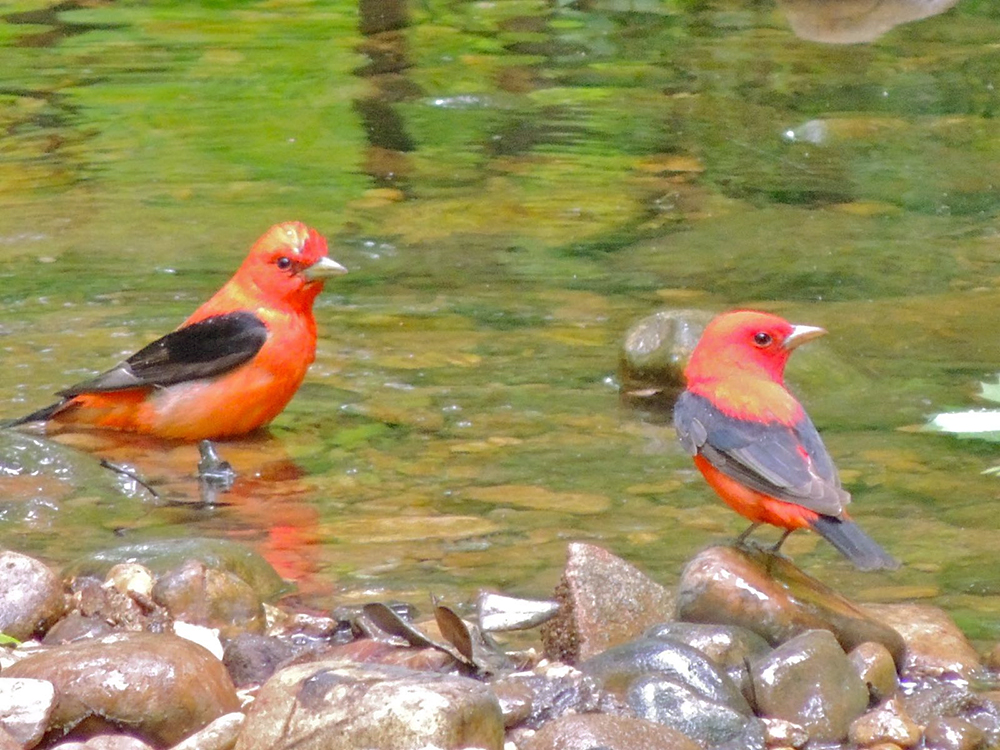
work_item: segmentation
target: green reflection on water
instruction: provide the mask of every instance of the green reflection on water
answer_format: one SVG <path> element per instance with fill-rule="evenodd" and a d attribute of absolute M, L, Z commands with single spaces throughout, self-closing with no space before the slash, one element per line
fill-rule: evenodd
<path fill-rule="evenodd" d="M 825 580 L 882 598 L 895 586 L 921 586 L 980 637 L 995 637 L 995 553 L 997 480 L 978 473 L 996 462 L 993 447 L 896 430 L 939 410 L 973 404 L 975 386 L 1000 364 L 992 312 L 1000 299 L 997 215 L 1000 208 L 995 41 L 1000 19 L 988 3 L 969 2 L 938 18 L 899 27 L 871 45 L 832 46 L 795 39 L 777 9 L 726 2 L 651 4 L 282 2 L 98 4 L 52 13 L 39 2 L 15 2 L 0 23 L 0 201 L 0 338 L 5 417 L 43 404 L 54 390 L 106 366 L 174 325 L 224 280 L 254 238 L 274 221 L 299 217 L 320 227 L 352 274 L 331 284 L 316 310 L 323 340 L 307 385 L 265 439 L 222 447 L 243 476 L 226 507 L 197 508 L 193 448 L 87 442 L 88 449 L 136 463 L 178 506 L 79 504 L 38 522 L 10 513 L 4 538 L 59 559 L 118 538 L 201 533 L 250 540 L 309 589 L 364 597 L 375 591 L 420 599 L 427 589 L 467 596 L 480 584 L 543 595 L 556 580 L 568 539 L 589 539 L 611 547 L 669 583 L 695 549 L 739 531 L 743 522 L 713 501 L 666 429 L 619 408 L 612 378 L 620 336 L 632 321 L 665 304 L 711 309 L 757 304 L 832 331 L 790 373 L 857 498 L 856 516 L 908 566 L 888 579 L 858 576 L 809 535 L 794 535 L 786 549 Z"/>

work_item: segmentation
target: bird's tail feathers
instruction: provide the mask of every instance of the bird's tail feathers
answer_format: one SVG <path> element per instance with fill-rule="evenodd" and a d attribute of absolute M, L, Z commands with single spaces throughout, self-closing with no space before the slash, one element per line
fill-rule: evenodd
<path fill-rule="evenodd" d="M 68 400 L 64 399 L 22 417 L 0 423 L 1 427 L 13 427 L 32 422 L 46 421 L 50 419 L 65 408 L 67 401 Z"/>
<path fill-rule="evenodd" d="M 884 569 L 894 570 L 900 567 L 900 563 L 871 538 L 855 523 L 849 519 L 839 519 L 831 516 L 821 515 L 810 524 L 811 528 L 822 536 L 854 564 L 858 569 L 866 571 Z"/>

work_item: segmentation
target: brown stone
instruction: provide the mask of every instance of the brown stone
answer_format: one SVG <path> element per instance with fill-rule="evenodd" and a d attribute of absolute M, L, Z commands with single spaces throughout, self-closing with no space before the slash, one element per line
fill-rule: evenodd
<path fill-rule="evenodd" d="M 975 650 L 948 614 L 939 608 L 924 604 L 895 603 L 866 606 L 866 610 L 900 634 L 906 643 L 905 659 L 896 660 L 900 673 L 907 677 L 941 676 L 951 674 L 967 679 L 980 669 L 980 660 Z"/>
<path fill-rule="evenodd" d="M 599 747 L 615 750 L 701 750 L 699 745 L 679 732 L 651 721 L 631 717 L 602 714 L 569 714 L 547 723 L 529 740 L 523 743 L 520 750 L 588 750 Z"/>
<path fill-rule="evenodd" d="M 160 577 L 152 589 L 153 599 L 167 610 L 174 619 L 218 629 L 222 637 L 230 638 L 244 632 L 262 633 L 265 626 L 264 610 L 261 600 L 248 583 L 233 572 L 207 566 L 203 561 L 191 559 Z"/>
<path fill-rule="evenodd" d="M 912 747 L 921 740 L 921 728 L 908 716 L 900 703 L 894 700 L 888 701 L 856 719 L 850 726 L 849 735 L 850 741 L 865 748 L 876 744 L 890 742 L 905 748 Z"/>
<path fill-rule="evenodd" d="M 980 746 L 984 736 L 983 731 L 966 719 L 959 717 L 939 717 L 932 720 L 926 727 L 924 733 L 924 739 L 926 750 L 974 750 Z"/>
<path fill-rule="evenodd" d="M 895 692 L 898 686 L 898 679 L 895 663 L 892 656 L 882 644 L 871 642 L 865 642 L 852 649 L 848 655 L 850 662 L 861 679 L 868 687 L 872 700 L 877 703 L 890 696 Z"/>
<path fill-rule="evenodd" d="M 177 636 L 167 634 L 121 633 L 116 635 L 58 646 L 27 657 L 6 669 L 3 676 L 46 679 L 56 687 L 56 702 L 49 721 L 49 730 L 67 732 L 85 722 L 96 730 L 120 727 L 155 745 L 171 745 L 201 728 L 220 715 L 237 710 L 239 703 L 234 687 L 222 664 L 205 649 Z"/>
<path fill-rule="evenodd" d="M 19 640 L 29 640 L 33 635 L 44 633 L 65 612 L 65 598 L 61 581 L 52 570 L 36 559 L 16 552 L 4 550 L 0 552 L 0 578 L 3 582 L 0 592 L 0 632 Z"/>
<path fill-rule="evenodd" d="M 674 598 L 669 590 L 655 582 L 635 567 L 598 546 L 582 543 L 570 543 L 567 564 L 554 595 L 561 605 L 557 616 L 541 627 L 541 632 L 546 654 L 553 658 L 572 664 L 600 653 L 611 647 L 636 638 L 652 625 L 671 619 L 674 613 Z"/>
<path fill-rule="evenodd" d="M 716 546 L 704 550 L 689 562 L 682 574 L 677 597 L 678 618 L 686 621 L 737 625 L 756 632 L 775 646 L 807 630 L 822 629 L 831 631 L 846 651 L 866 641 L 881 643 L 892 654 L 897 663 L 901 663 L 904 644 L 900 634 L 838 593 L 802 571 L 786 558 L 757 549 Z"/>

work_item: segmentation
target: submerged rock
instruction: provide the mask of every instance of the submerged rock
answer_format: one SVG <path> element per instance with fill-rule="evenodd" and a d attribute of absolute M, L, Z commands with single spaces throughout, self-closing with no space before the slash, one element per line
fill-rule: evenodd
<path fill-rule="evenodd" d="M 780 718 L 806 728 L 812 741 L 841 741 L 847 736 L 850 723 L 864 711 L 868 704 L 868 690 L 852 667 L 846 655 L 831 633 L 825 630 L 812 630 L 801 634 L 774 649 L 771 653 L 752 662 L 751 669 L 759 712 L 765 716 Z"/>
<path fill-rule="evenodd" d="M 611 750 L 700 750 L 700 745 L 679 732 L 668 727 L 639 718 L 601 714 L 571 714 L 547 723 L 532 737 L 521 745 L 521 750 L 594 750 L 599 747 Z"/>
<path fill-rule="evenodd" d="M 939 608 L 927 604 L 893 603 L 866 606 L 867 611 L 898 632 L 906 643 L 905 659 L 897 662 L 901 675 L 911 678 L 933 676 L 958 675 L 967 680 L 981 668 L 978 654 L 949 615 Z"/>
<path fill-rule="evenodd" d="M 702 310 L 667 310 L 658 311 L 637 321 L 627 330 L 619 356 L 618 372 L 621 396 L 634 405 L 647 405 L 668 411 L 685 384 L 683 369 L 689 356 L 713 314 Z"/>
<path fill-rule="evenodd" d="M 129 544 L 96 552 L 78 559 L 70 564 L 63 573 L 68 577 L 89 576 L 105 578 L 112 567 L 120 563 L 139 562 L 157 574 L 161 575 L 184 564 L 189 560 L 199 560 L 209 568 L 233 573 L 244 581 L 264 600 L 273 597 L 286 590 L 286 584 L 270 564 L 258 553 L 246 545 L 223 539 L 195 538 L 165 539 Z"/>
<path fill-rule="evenodd" d="M 410 750 L 431 746 L 445 750 L 471 747 L 498 750 L 503 746 L 503 719 L 498 701 L 486 685 L 468 678 L 420 672 L 393 667 L 352 664 L 334 660 L 291 666 L 276 673 L 260 690 L 236 744 L 236 750 L 354 750 L 358 748 L 388 748 Z"/>
<path fill-rule="evenodd" d="M 239 702 L 232 683 L 222 664 L 204 649 L 182 638 L 167 634 L 121 633 L 116 635 L 54 647 L 28 657 L 4 670 L 4 677 L 46 679 L 56 687 L 56 702 L 49 721 L 49 732 L 67 733 L 86 721 L 87 735 L 112 727 L 122 728 L 155 745 L 171 745 L 198 730 L 219 716 L 239 709 Z"/>
<path fill-rule="evenodd" d="M 715 546 L 702 551 L 685 566 L 679 585 L 677 606 L 679 618 L 686 621 L 736 625 L 752 630 L 775 646 L 800 633 L 817 628 L 831 631 L 843 647 L 848 650 L 867 641 L 881 643 L 892 655 L 897 664 L 903 663 L 904 639 L 892 628 L 798 568 L 785 558 L 758 549 Z"/>
<path fill-rule="evenodd" d="M 541 632 L 546 654 L 554 658 L 572 664 L 596 655 L 611 647 L 634 639 L 651 626 L 673 617 L 674 597 L 669 590 L 655 582 L 635 567 L 598 546 L 582 543 L 570 543 L 567 563 L 554 595 L 561 605 L 558 615 L 543 626 Z"/>
<path fill-rule="evenodd" d="M 19 640 L 26 640 L 37 634 L 44 633 L 63 613 L 66 607 L 62 583 L 52 570 L 36 559 L 13 551 L 3 550 L 0 554 L 0 632 Z"/>
<path fill-rule="evenodd" d="M 249 584 L 232 572 L 210 568 L 200 561 L 191 559 L 161 576 L 152 589 L 152 599 L 165 608 L 174 619 L 218 629 L 222 638 L 230 638 L 245 632 L 262 633 L 265 626 L 263 605 L 260 598 Z"/>

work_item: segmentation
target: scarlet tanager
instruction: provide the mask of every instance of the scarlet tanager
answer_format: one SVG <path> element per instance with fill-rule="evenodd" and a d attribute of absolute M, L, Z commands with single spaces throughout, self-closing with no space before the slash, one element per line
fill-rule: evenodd
<path fill-rule="evenodd" d="M 327 241 L 315 230 L 297 221 L 273 225 L 254 245 L 234 276 L 178 328 L 148 345 L 112 369 L 58 393 L 62 400 L 17 420 L 11 424 L 45 421 L 144 433 L 164 438 L 192 441 L 237 436 L 266 425 L 280 413 L 295 394 L 316 354 L 316 325 L 312 308 L 326 277 L 347 273 L 345 268 L 327 256 Z"/>
<path fill-rule="evenodd" d="M 794 529 L 809 528 L 819 533 L 861 570 L 897 568 L 900 564 L 862 531 L 846 512 L 851 497 L 841 486 L 835 466 L 809 416 L 784 384 L 784 369 L 792 349 L 827 332 L 822 328 L 791 324 L 777 316 L 753 311 L 736 311 L 720 315 L 710 322 L 692 353 L 685 371 L 686 389 L 675 404 L 674 421 L 679 439 L 710 486 L 730 507 L 753 522 L 739 538 L 741 543 L 761 522 L 786 529 L 775 550 Z"/>

